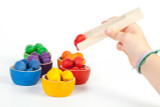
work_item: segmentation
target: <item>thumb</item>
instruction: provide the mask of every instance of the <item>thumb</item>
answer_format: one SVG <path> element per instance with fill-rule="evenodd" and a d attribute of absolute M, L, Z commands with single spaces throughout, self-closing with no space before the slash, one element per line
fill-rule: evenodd
<path fill-rule="evenodd" d="M 114 32 L 109 29 L 106 29 L 105 34 L 112 38 L 113 39 L 119 41 L 123 41 L 124 37 L 125 37 L 125 33 L 123 32 Z"/>

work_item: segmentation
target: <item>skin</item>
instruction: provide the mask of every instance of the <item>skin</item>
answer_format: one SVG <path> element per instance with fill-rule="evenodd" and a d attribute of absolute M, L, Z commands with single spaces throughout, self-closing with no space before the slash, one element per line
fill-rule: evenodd
<path fill-rule="evenodd" d="M 128 57 L 129 61 L 133 68 L 134 66 L 135 68 L 136 63 L 140 56 L 144 54 L 147 51 L 151 49 L 151 48 L 147 42 L 143 33 L 143 32 L 139 26 L 135 23 L 130 25 L 124 29 L 118 32 L 115 32 L 109 29 L 106 29 L 105 34 L 114 40 L 118 41 L 117 46 L 116 46 L 119 51 L 123 51 Z M 160 56 L 159 56 L 156 54 L 152 54 L 147 58 L 145 62 L 141 67 L 141 72 L 151 84 L 160 95 Z M 111 20 L 116 17 L 113 17 L 108 20 Z M 106 22 L 108 21 L 103 21 L 102 24 Z"/>

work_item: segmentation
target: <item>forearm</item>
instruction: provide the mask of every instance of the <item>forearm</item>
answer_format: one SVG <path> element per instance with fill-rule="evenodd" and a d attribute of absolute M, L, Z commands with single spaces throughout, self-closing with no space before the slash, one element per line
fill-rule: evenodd
<path fill-rule="evenodd" d="M 147 79 L 159 94 L 160 94 L 160 56 L 157 55 L 157 54 L 153 54 L 151 55 L 146 59 L 144 63 L 141 67 L 141 72 Z"/>

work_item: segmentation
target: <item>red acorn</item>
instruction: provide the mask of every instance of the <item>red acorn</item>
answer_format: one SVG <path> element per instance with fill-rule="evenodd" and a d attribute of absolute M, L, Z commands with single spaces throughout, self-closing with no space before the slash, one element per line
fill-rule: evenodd
<path fill-rule="evenodd" d="M 79 50 L 77 46 L 77 44 L 85 40 L 86 39 L 85 35 L 81 34 L 79 34 L 74 41 L 74 45 L 76 46 L 77 50 Z"/>
<path fill-rule="evenodd" d="M 75 67 L 82 68 L 83 64 L 83 60 L 82 57 L 78 56 L 73 60 L 73 61 L 75 65 Z"/>
<path fill-rule="evenodd" d="M 68 69 L 72 68 L 74 65 L 74 63 L 71 59 L 67 58 L 63 60 L 62 63 L 62 67 Z"/>

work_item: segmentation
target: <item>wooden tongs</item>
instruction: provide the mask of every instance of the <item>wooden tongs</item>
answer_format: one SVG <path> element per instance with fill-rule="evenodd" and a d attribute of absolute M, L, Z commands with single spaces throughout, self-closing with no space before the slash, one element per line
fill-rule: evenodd
<path fill-rule="evenodd" d="M 82 50 L 89 47 L 90 46 L 100 41 L 101 40 L 105 39 L 108 36 L 105 34 L 105 30 L 108 28 L 112 31 L 113 31 L 117 32 L 134 23 L 144 17 L 143 16 L 143 15 L 140 9 L 141 8 L 137 8 L 123 15 L 113 19 L 112 20 L 105 23 L 97 27 L 92 29 L 87 32 L 83 33 L 84 36 L 85 34 L 86 39 L 83 41 L 77 44 L 78 49 L 81 50 Z"/>

